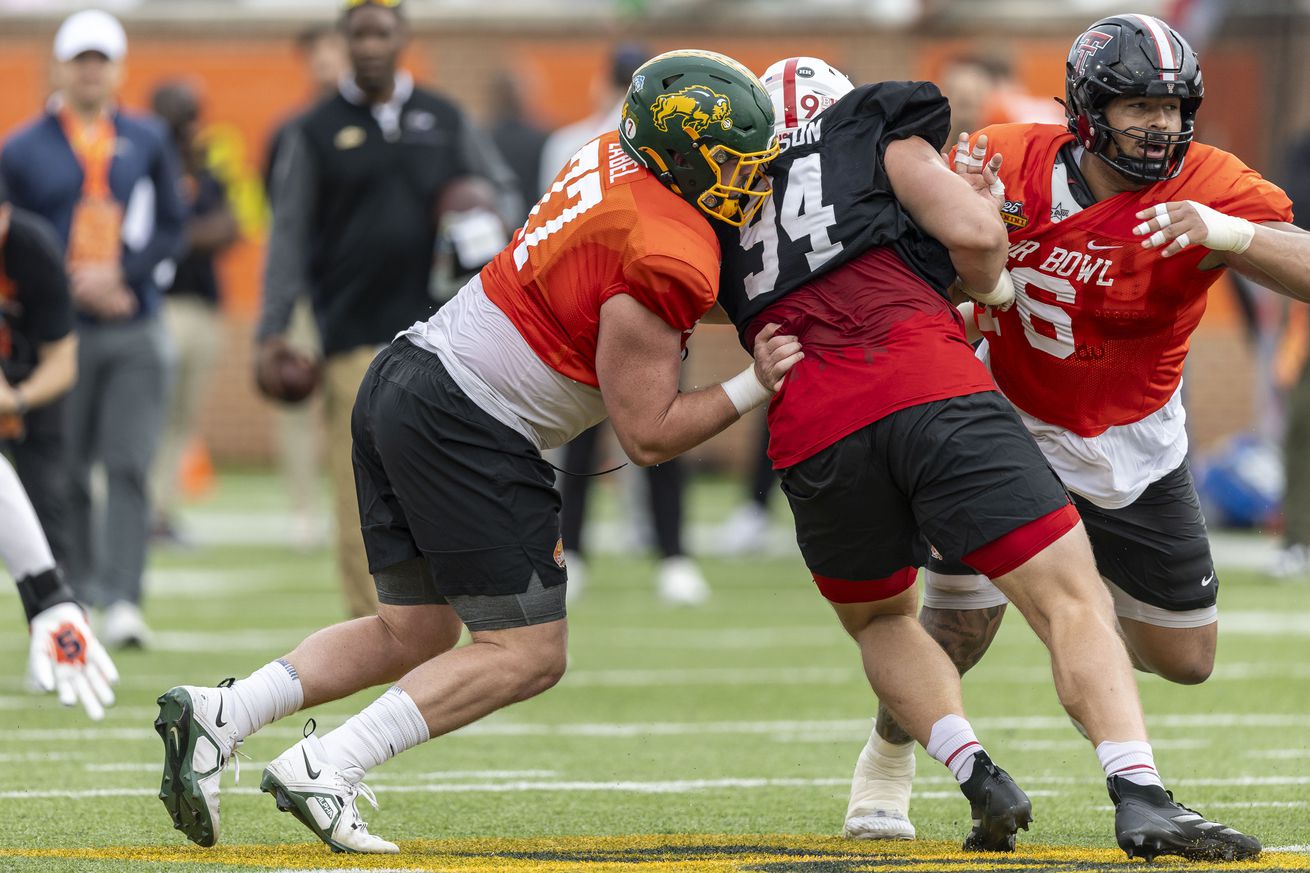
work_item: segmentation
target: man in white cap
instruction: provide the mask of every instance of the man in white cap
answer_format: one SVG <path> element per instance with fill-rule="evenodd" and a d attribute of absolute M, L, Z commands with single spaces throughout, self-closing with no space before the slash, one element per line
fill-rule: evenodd
<path fill-rule="evenodd" d="M 114 104 L 128 42 L 120 22 L 105 12 L 89 9 L 66 18 L 54 38 L 57 90 L 43 114 L 9 138 L 0 154 L 0 181 L 15 205 L 39 213 L 53 225 L 64 243 L 79 336 L 78 370 L 83 375 L 69 397 L 65 420 L 70 488 L 68 576 L 79 598 L 106 610 L 102 637 L 108 645 L 145 644 L 149 633 L 139 610 L 149 514 L 146 483 L 161 424 L 165 384 L 164 337 L 158 316 L 161 294 L 158 282 L 167 279 L 181 244 L 185 212 L 180 198 L 177 160 L 165 131 L 157 121 L 123 112 Z M 93 553 L 90 468 L 103 461 L 108 478 L 103 551 Z"/>

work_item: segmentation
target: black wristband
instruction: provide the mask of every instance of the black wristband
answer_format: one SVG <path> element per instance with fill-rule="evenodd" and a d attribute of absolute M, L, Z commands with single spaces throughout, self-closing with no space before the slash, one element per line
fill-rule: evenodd
<path fill-rule="evenodd" d="M 18 581 L 17 586 L 21 601 L 29 624 L 36 615 L 57 604 L 76 601 L 72 591 L 65 583 L 57 569 L 52 568 L 39 574 L 28 576 Z"/>

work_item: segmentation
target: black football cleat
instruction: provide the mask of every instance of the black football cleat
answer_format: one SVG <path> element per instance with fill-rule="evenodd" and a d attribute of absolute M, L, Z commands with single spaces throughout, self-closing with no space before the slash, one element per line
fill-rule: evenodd
<path fill-rule="evenodd" d="M 1175 855 L 1189 860 L 1212 861 L 1235 861 L 1252 859 L 1261 853 L 1262 847 L 1258 840 L 1217 822 L 1210 821 L 1200 814 L 1174 801 L 1172 793 L 1158 786 L 1137 784 L 1118 776 L 1107 778 L 1107 787 L 1115 808 L 1115 821 L 1117 842 L 1130 858 L 1141 858 L 1149 862 L 1159 855 Z"/>
<path fill-rule="evenodd" d="M 961 790 L 971 803 L 973 827 L 963 844 L 963 851 L 980 852 L 1014 852 L 1017 831 L 1021 828 L 1027 830 L 1032 819 L 1032 809 L 1030 799 L 1005 771 L 994 764 L 985 752 L 975 752 L 974 769 L 968 780 L 961 786 Z"/>

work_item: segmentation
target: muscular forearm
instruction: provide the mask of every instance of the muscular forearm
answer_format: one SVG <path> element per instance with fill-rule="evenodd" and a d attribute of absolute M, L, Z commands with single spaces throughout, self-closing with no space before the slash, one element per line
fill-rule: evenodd
<path fill-rule="evenodd" d="M 978 294 L 986 294 L 994 289 L 1007 260 L 1008 251 L 1004 246 L 985 248 L 947 248 L 952 262 L 965 288 Z"/>
<path fill-rule="evenodd" d="M 1243 253 L 1228 252 L 1225 260 L 1229 266 L 1261 285 L 1289 297 L 1303 301 L 1310 301 L 1310 233 L 1256 224 L 1250 247 Z"/>
<path fill-rule="evenodd" d="M 620 439 L 629 458 L 640 466 L 649 466 L 661 463 L 679 455 L 715 435 L 741 417 L 720 384 L 708 388 L 688 393 L 679 393 L 665 411 L 651 422 L 642 432 L 621 435 Z"/>

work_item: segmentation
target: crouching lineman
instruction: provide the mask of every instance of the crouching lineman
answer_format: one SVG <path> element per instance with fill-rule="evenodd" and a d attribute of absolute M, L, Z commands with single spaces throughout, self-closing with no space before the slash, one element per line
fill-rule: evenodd
<path fill-rule="evenodd" d="M 1139 668 L 1180 684 L 1202 683 L 1214 668 L 1219 584 L 1189 466 L 1180 381 L 1189 340 L 1206 306 L 1207 288 L 1229 267 L 1293 299 L 1310 300 L 1310 236 L 1291 225 L 1291 205 L 1283 192 L 1226 152 L 1193 141 L 1193 126 L 1204 92 L 1197 56 L 1179 34 L 1154 17 L 1130 14 L 1100 20 L 1073 42 L 1066 67 L 1067 126 L 1019 124 L 987 128 L 954 158 L 962 172 L 976 172 L 988 155 L 1003 154 L 1010 271 L 1018 297 L 1010 310 L 978 309 L 976 322 L 986 340 L 981 354 L 1045 456 L 1074 497 L 1133 661 Z M 963 673 L 980 660 L 999 627 L 1007 595 L 966 564 L 931 561 L 921 620 Z M 871 832 L 866 812 L 884 809 L 903 818 L 908 810 L 914 744 L 882 707 L 875 730 L 857 766 L 846 830 L 852 837 L 913 836 L 907 819 L 898 833 Z M 1111 787 L 1118 798 L 1159 789 L 1150 773 Z M 1181 854 L 1203 855 L 1212 841 L 1200 839 Z"/>
<path fill-rule="evenodd" d="M 938 155 L 949 130 L 948 104 L 930 82 L 884 83 L 855 88 L 818 58 L 793 58 L 777 63 L 764 75 L 782 130 L 770 201 L 737 240 L 725 240 L 721 300 L 748 347 L 772 323 L 797 336 L 807 351 L 769 407 L 770 451 L 795 517 L 798 542 L 815 582 L 859 647 L 871 687 L 910 735 L 952 771 L 972 805 L 975 825 L 965 849 L 1009 850 L 1031 813 L 1026 796 L 988 759 L 962 712 L 958 671 L 916 619 L 915 575 L 931 550 L 987 573 L 1023 614 L 1049 651 L 1057 694 L 1069 714 L 1084 725 L 1108 778 L 1118 841 L 1129 853 L 1244 858 L 1259 852 L 1259 842 L 1187 810 L 1166 795 L 1156 771 L 1127 652 L 1116 633 L 1111 599 L 1099 579 L 1082 523 L 1066 492 L 965 338 L 963 321 L 946 293 L 956 276 L 975 299 L 1005 306 L 1015 294 L 1005 270 L 1007 243 L 994 162 L 978 174 L 954 175 Z M 871 828 L 895 826 L 894 810 L 871 810 Z"/>
<path fill-rule="evenodd" d="M 353 419 L 353 455 L 363 535 L 380 602 L 378 614 L 326 628 L 245 679 L 221 688 L 176 687 L 161 695 L 157 727 L 166 748 L 160 796 L 176 827 L 198 844 L 212 846 L 220 836 L 219 778 L 237 743 L 277 718 L 387 682 L 394 685 L 360 713 L 321 738 L 311 734 L 268 765 L 260 787 L 336 851 L 395 853 L 398 846 L 371 834 L 355 806 L 359 796 L 374 800 L 362 780 L 370 769 L 399 753 L 553 687 L 566 669 L 565 550 L 559 534 L 560 499 L 541 451 L 561 445 L 608 416 L 628 456 L 641 465 L 656 464 L 699 444 L 766 400 L 802 354 L 793 338 L 764 331 L 752 367 L 721 385 L 681 395 L 677 389 L 681 354 L 689 334 L 718 296 L 719 247 L 710 224 L 741 225 L 769 195 L 763 168 L 777 154 L 770 101 L 755 75 L 727 56 L 680 50 L 654 58 L 637 71 L 626 99 L 622 128 L 591 141 L 574 155 L 506 249 L 432 318 L 403 332 L 374 362 L 358 392 Z M 472 643 L 455 649 L 463 625 Z"/>

